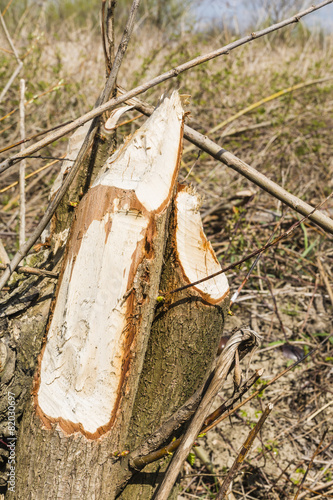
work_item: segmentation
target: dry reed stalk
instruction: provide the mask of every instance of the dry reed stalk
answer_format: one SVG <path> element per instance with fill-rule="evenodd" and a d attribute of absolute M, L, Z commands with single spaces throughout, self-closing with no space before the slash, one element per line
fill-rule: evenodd
<path fill-rule="evenodd" d="M 26 214 L 25 185 L 26 160 L 24 158 L 20 164 L 19 175 L 19 182 L 20 210 L 19 217 L 20 221 L 19 234 L 19 244 L 20 248 L 24 246 L 25 241 L 26 227 L 26 222 L 25 218 Z M 25 132 L 25 80 L 21 78 L 20 83 L 20 131 L 21 141 L 25 140 L 26 133 Z M 21 150 L 24 149 L 23 141 L 21 146 Z"/>
<path fill-rule="evenodd" d="M 0 95 L 0 101 L 1 103 L 3 99 L 16 77 L 19 73 L 23 67 L 23 63 L 20 59 L 17 51 L 14 45 L 10 35 L 9 33 L 5 22 L 2 13 L 0 13 L 0 19 L 3 30 L 5 34 L 5 36 L 15 56 L 17 62 L 17 66 L 12 75 L 5 86 L 1 94 Z M 4 13 L 6 10 L 5 8 Z"/>

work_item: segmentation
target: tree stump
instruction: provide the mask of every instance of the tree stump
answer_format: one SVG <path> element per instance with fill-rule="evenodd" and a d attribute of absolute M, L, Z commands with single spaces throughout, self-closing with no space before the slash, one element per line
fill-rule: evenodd
<path fill-rule="evenodd" d="M 104 167 L 80 202 L 74 214 L 51 314 L 33 382 L 32 396 L 25 409 L 18 439 L 15 493 L 7 492 L 8 499 L 114 499 L 118 485 L 119 472 L 123 466 L 121 456 L 139 444 L 180 406 L 202 383 L 212 363 L 223 328 L 228 300 L 228 282 L 223 274 L 210 281 L 175 294 L 169 294 L 174 289 L 218 271 L 220 266 L 203 232 L 197 197 L 190 188 L 176 185 L 181 155 L 184 114 L 179 96 L 175 91 L 170 98 L 164 98 L 153 114 L 135 134 L 108 159 Z M 158 480 L 155 471 L 145 485 L 141 475 L 137 475 L 121 494 L 123 498 L 151 498 Z M 156 299 L 161 292 L 166 299 L 160 303 Z"/>

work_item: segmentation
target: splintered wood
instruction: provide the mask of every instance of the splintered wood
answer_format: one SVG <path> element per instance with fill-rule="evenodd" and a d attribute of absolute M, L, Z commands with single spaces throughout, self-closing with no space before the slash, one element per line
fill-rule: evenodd
<path fill-rule="evenodd" d="M 168 218 L 177 182 L 182 142 L 184 114 L 178 94 L 174 92 L 170 98 L 165 98 L 145 124 L 107 161 L 98 177 L 78 207 L 67 245 L 53 313 L 35 380 L 34 391 L 35 408 L 45 427 L 51 429 L 56 422 L 66 434 L 80 432 L 90 439 L 98 438 L 107 431 L 119 427 L 118 434 L 123 433 L 129 422 L 156 304 L 165 248 Z M 193 281 L 221 269 L 203 232 L 196 197 L 181 187 L 176 200 L 177 224 L 177 247 L 178 257 L 186 280 Z M 204 297 L 214 303 L 220 301 L 228 291 L 227 279 L 223 275 L 196 288 Z"/>
<path fill-rule="evenodd" d="M 121 401 L 128 391 L 128 377 L 138 350 L 144 343 L 138 336 L 148 335 L 150 323 L 132 315 L 142 315 L 143 304 L 139 304 L 132 289 L 139 289 L 145 277 L 147 287 L 154 277 L 153 294 L 157 294 L 164 245 L 159 242 L 164 235 L 167 209 L 170 203 L 178 173 L 183 124 L 183 111 L 178 94 L 174 93 L 170 99 L 166 98 L 147 122 L 134 134 L 132 138 L 107 161 L 106 167 L 79 205 L 68 245 L 54 311 L 41 361 L 40 372 L 35 388 L 37 409 L 45 425 L 57 420 L 66 432 L 80 431 L 91 437 L 97 437 L 110 428 L 119 410 Z M 149 311 L 144 312 L 151 319 L 155 301 L 149 292 L 141 291 L 141 302 L 150 302 Z M 154 261 L 148 277 L 142 275 L 139 270 L 144 260 Z"/>
<path fill-rule="evenodd" d="M 191 189 L 180 186 L 175 202 L 176 208 L 176 245 L 179 262 L 184 274 L 184 278 L 190 283 L 194 282 L 220 271 L 221 267 L 218 261 L 211 245 L 208 241 L 203 230 L 199 209 L 200 205 L 198 196 L 193 193 Z M 194 287 L 208 302 L 215 303 L 221 301 L 229 291 L 228 281 L 224 273 L 212 279 L 199 284 Z"/>

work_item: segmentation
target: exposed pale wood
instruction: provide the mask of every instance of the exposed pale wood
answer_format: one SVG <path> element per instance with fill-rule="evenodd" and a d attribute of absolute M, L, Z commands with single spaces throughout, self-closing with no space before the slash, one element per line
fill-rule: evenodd
<path fill-rule="evenodd" d="M 199 280 L 206 276 L 213 274 L 221 270 L 221 267 L 209 242 L 208 242 L 203 230 L 199 209 L 200 205 L 198 197 L 193 195 L 189 189 L 183 189 L 178 194 L 175 202 L 177 223 L 176 232 L 177 252 L 179 261 L 187 280 L 191 283 Z M 217 277 L 203 283 L 199 284 L 197 288 L 208 301 L 217 302 L 221 301 L 229 291 L 228 283 L 225 274 L 219 274 Z"/>
<path fill-rule="evenodd" d="M 133 344 L 144 345 L 144 340 L 137 338 L 141 327 L 131 319 L 135 312 L 133 304 L 132 290 L 138 285 L 138 269 L 144 259 L 151 259 L 156 249 L 154 243 L 158 238 L 156 225 L 158 214 L 163 214 L 170 201 L 178 170 L 182 131 L 183 110 L 178 96 L 175 92 L 170 99 L 166 98 L 149 120 L 136 132 L 129 142 L 109 159 L 103 171 L 80 204 L 69 243 L 54 313 L 42 359 L 37 399 L 43 421 L 59 421 L 61 427 L 67 432 L 79 430 L 90 436 L 98 436 L 110 428 L 110 422 L 115 420 L 121 395 L 125 390 L 130 360 L 129 351 L 136 349 Z M 162 260 L 155 255 L 156 262 Z"/>

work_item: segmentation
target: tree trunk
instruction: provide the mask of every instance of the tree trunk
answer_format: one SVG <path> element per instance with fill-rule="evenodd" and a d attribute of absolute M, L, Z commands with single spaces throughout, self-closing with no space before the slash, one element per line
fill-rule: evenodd
<path fill-rule="evenodd" d="M 51 317 L 35 373 L 32 394 L 26 406 L 21 425 L 17 447 L 17 462 L 15 492 L 8 491 L 6 499 L 114 499 L 119 486 L 123 463 L 121 456 L 138 445 L 179 407 L 200 386 L 214 358 L 223 327 L 228 291 L 227 281 L 223 275 L 183 292 L 168 294 L 173 289 L 216 272 L 220 267 L 202 229 L 196 196 L 186 187 L 176 189 L 182 139 L 183 113 L 178 94 L 174 93 L 170 98 L 165 98 L 149 120 L 110 158 L 77 208 L 69 236 Z M 160 463 L 137 475 L 121 494 L 121 498 L 150 498 L 160 478 Z M 159 288 L 166 299 L 156 307 Z M 58 220 L 57 235 L 65 230 Z"/>

